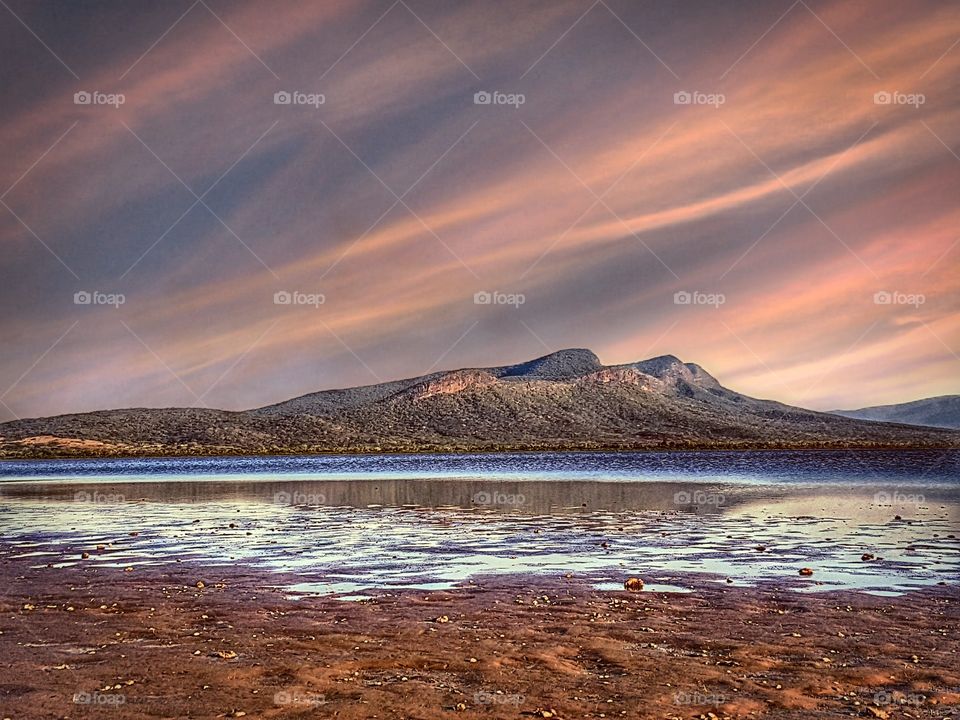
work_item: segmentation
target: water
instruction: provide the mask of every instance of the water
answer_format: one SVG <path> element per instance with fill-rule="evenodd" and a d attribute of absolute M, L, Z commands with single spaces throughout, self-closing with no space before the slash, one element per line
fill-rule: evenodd
<path fill-rule="evenodd" d="M 895 478 L 898 483 L 956 483 L 960 477 L 960 451 L 692 451 L 688 452 L 445 454 L 417 455 L 356 455 L 187 458 L 160 458 L 0 461 L 0 482 L 27 479 L 73 481 L 80 478 L 91 480 L 122 478 L 126 480 L 215 479 L 247 480 L 262 477 L 297 479 L 330 479 L 479 478 L 506 480 L 549 479 L 612 480 L 629 481 L 679 479 L 692 482 L 720 481 L 754 483 L 866 483 Z"/>
<path fill-rule="evenodd" d="M 209 566 L 242 563 L 279 573 L 291 594 L 336 593 L 353 598 L 372 588 L 447 588 L 516 573 L 573 574 L 603 589 L 621 587 L 624 576 L 639 575 L 655 590 L 683 591 L 704 580 L 745 585 L 774 579 L 808 592 L 843 588 L 891 595 L 940 582 L 955 584 L 960 573 L 960 452 L 746 452 L 502 454 L 40 461 L 0 462 L 0 551 L 5 558 L 35 558 L 37 566 L 96 563 L 111 567 L 160 566 L 178 561 Z M 798 577 L 801 566 L 816 569 L 813 578 Z M 877 560 L 861 561 L 862 553 L 872 553 Z"/>

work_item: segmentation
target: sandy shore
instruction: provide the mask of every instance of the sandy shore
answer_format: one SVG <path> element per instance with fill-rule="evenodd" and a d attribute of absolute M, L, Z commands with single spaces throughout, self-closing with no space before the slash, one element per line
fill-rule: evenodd
<path fill-rule="evenodd" d="M 2 563 L 0 606 L 0 706 L 3 718 L 309 718 L 489 718 L 906 717 L 940 718 L 960 715 L 960 593 L 949 585 L 890 599 L 851 593 L 804 594 L 769 586 L 751 589 L 700 584 L 692 594 L 600 592 L 573 577 L 485 578 L 456 591 L 380 593 L 365 601 L 288 597 L 284 576 L 191 567 L 125 570 L 100 567 L 30 568 L 31 561 L 19 558 Z"/>

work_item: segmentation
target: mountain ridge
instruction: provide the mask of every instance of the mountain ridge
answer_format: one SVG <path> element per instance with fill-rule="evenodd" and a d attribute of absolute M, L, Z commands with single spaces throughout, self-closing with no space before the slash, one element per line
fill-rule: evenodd
<path fill-rule="evenodd" d="M 960 429 L 960 395 L 942 395 L 901 403 L 871 406 L 850 410 L 832 410 L 830 413 L 854 419 L 869 420 L 954 429 Z"/>
<path fill-rule="evenodd" d="M 317 391 L 249 410 L 230 411 L 201 408 L 127 408 L 0 423 L 0 457 L 147 455 L 282 454 L 289 453 L 529 450 L 557 450 L 791 447 L 955 447 L 960 445 L 960 431 L 857 420 L 750 397 L 727 388 L 701 366 L 667 355 L 616 365 L 605 365 L 588 349 L 571 347 L 520 363 L 483 368 L 463 368 L 371 385 Z"/>

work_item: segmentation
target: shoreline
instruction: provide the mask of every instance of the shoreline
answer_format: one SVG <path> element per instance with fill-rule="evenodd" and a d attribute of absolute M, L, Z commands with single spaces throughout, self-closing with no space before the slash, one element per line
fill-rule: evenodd
<path fill-rule="evenodd" d="M 673 442 L 667 446 L 621 446 L 585 447 L 581 445 L 534 447 L 525 446 L 467 447 L 440 448 L 431 446 L 405 449 L 399 447 L 383 451 L 365 447 L 354 449 L 340 449 L 259 453 L 253 452 L 246 453 L 235 449 L 222 453 L 196 453 L 173 451 L 165 453 L 110 453 L 92 454 L 68 451 L 63 448 L 49 453 L 33 452 L 18 455 L 6 454 L 7 449 L 0 447 L 0 463 L 13 462 L 62 460 L 185 459 L 219 459 L 315 457 L 398 457 L 414 455 L 442 456 L 494 455 L 499 454 L 516 455 L 573 454 L 667 453 L 676 454 L 706 452 L 810 452 L 819 451 L 842 452 L 947 452 L 960 450 L 960 430 L 957 442 L 944 444 L 904 445 L 889 444 L 773 443 L 764 444 L 750 443 L 739 445 L 728 443 L 679 445 Z"/>
<path fill-rule="evenodd" d="M 914 717 L 942 717 L 960 712 L 960 638 L 960 594 L 955 587 L 933 587 L 890 598 L 845 591 L 808 594 L 790 591 L 785 583 L 767 583 L 750 588 L 718 585 L 700 577 L 687 594 L 594 590 L 584 578 L 561 575 L 480 576 L 453 590 L 373 590 L 367 600 L 344 601 L 324 595 L 293 599 L 283 586 L 296 577 L 240 566 L 167 565 L 124 570 L 109 567 L 31 568 L 37 558 L 10 559 L 4 551 L 0 580 L 0 666 L 8 684 L 0 685 L 3 717 L 37 719 L 87 715 L 86 703 L 105 705 L 113 718 L 176 717 L 504 718 L 508 717 L 607 718 L 788 717 L 860 716 L 884 718 L 909 708 Z"/>

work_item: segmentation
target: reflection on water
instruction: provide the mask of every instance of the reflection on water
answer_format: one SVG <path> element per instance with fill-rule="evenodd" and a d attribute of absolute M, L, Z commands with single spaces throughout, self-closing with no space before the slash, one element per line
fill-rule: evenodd
<path fill-rule="evenodd" d="M 511 573 L 571 574 L 589 579 L 600 587 L 620 587 L 625 575 L 641 575 L 652 589 L 679 590 L 689 586 L 691 572 L 742 585 L 769 579 L 793 581 L 803 589 L 859 588 L 875 592 L 899 592 L 943 581 L 955 583 L 960 569 L 956 456 L 939 462 L 862 465 L 852 460 L 842 485 L 832 480 L 840 467 L 834 457 L 819 477 L 808 463 L 793 471 L 793 481 L 745 467 L 741 459 L 736 473 L 675 476 L 674 470 L 613 480 L 562 479 L 514 465 L 498 456 L 498 471 L 478 479 L 463 479 L 453 470 L 447 479 L 402 478 L 302 480 L 256 475 L 238 481 L 182 475 L 172 483 L 169 465 L 158 469 L 164 480 L 138 474 L 134 483 L 125 475 L 104 476 L 102 469 L 72 479 L 66 474 L 56 482 L 0 482 L 0 550 L 4 557 L 35 558 L 38 565 L 68 565 L 83 562 L 116 567 L 198 562 L 207 565 L 244 563 L 299 576 L 291 592 L 360 594 L 365 588 L 445 588 L 469 581 L 483 584 L 485 575 Z M 611 473 L 605 462 L 623 465 L 622 457 L 581 454 L 594 460 L 593 474 Z M 791 467 L 789 459 L 766 452 L 755 461 L 761 468 Z M 798 577 L 800 567 L 815 568 L 812 579 Z M 529 480 L 503 479 L 517 473 Z"/>

